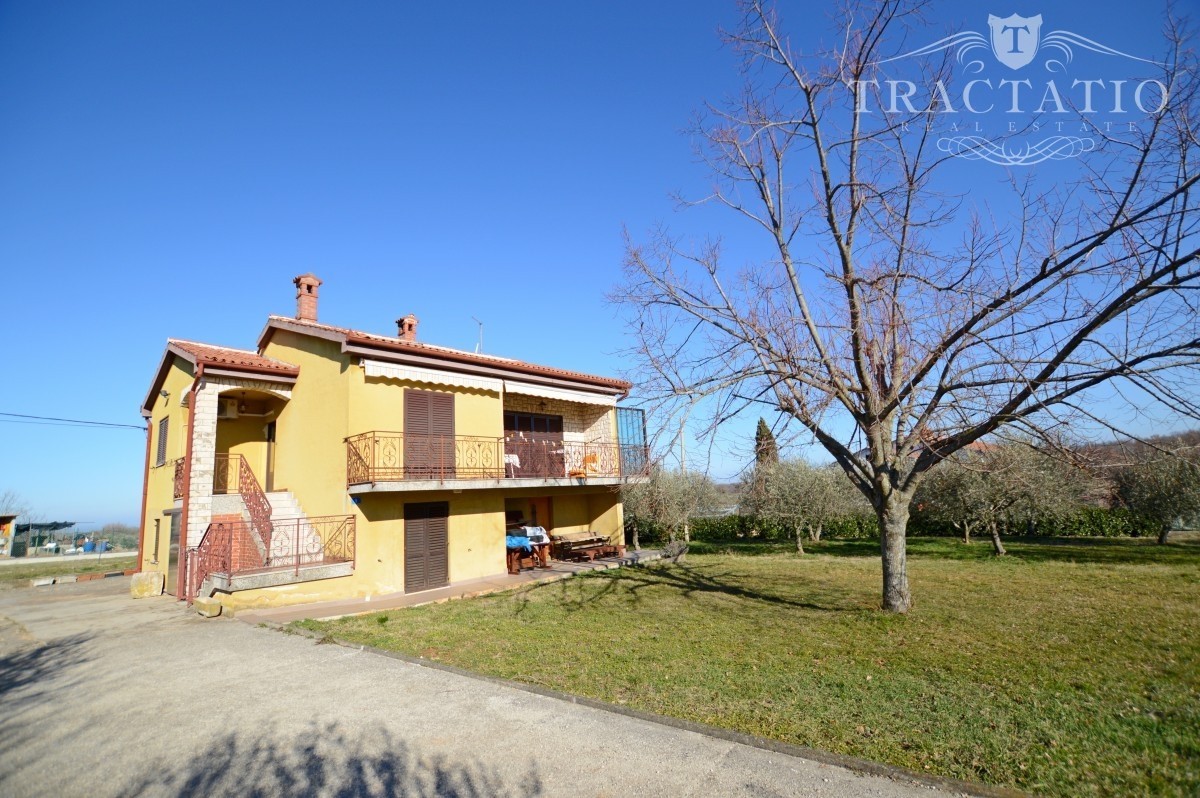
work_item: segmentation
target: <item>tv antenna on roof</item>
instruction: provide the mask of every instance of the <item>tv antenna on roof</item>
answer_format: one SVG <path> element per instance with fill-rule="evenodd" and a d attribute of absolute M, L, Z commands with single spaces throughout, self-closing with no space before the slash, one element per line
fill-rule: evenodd
<path fill-rule="evenodd" d="M 473 316 L 471 318 L 477 322 L 479 328 L 478 333 L 478 342 L 475 351 L 476 354 L 482 353 L 483 347 L 483 322 Z"/>

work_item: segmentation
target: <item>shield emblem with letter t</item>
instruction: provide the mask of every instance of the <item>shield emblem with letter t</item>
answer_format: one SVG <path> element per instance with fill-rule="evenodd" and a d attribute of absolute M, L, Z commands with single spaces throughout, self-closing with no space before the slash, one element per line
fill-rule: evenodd
<path fill-rule="evenodd" d="M 1015 14 L 1005 18 L 989 15 L 988 20 L 991 32 L 991 43 L 994 54 L 1001 63 L 1015 70 L 1024 67 L 1032 61 L 1038 49 L 1042 16 L 1024 17 Z"/>

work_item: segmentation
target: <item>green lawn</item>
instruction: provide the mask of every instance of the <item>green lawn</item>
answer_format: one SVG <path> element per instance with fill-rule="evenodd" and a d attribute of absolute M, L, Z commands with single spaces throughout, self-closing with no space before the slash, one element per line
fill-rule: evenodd
<path fill-rule="evenodd" d="M 28 586 L 31 579 L 39 577 L 114 571 L 136 567 L 136 553 L 131 553 L 126 557 L 118 557 L 99 559 L 95 556 L 81 555 L 69 555 L 35 558 L 17 565 L 8 565 L 0 566 L 0 589 Z"/>
<path fill-rule="evenodd" d="M 765 547 L 689 555 L 686 563 L 622 569 L 481 598 L 303 626 L 345 639 L 414 654 L 482 672 L 669 715 L 935 774 L 1057 796 L 1200 794 L 1200 544 L 1189 542 L 1160 547 L 1144 540 L 1008 540 L 1009 557 L 993 558 L 986 541 L 968 546 L 952 540 L 912 540 L 909 566 L 916 607 L 904 618 L 879 613 L 880 573 L 877 544 L 830 541 L 810 546 L 808 556 Z"/>

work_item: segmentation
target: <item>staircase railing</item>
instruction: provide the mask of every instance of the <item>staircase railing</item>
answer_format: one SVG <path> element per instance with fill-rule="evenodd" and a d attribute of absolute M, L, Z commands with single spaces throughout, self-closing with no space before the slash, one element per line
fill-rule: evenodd
<path fill-rule="evenodd" d="M 248 513 L 251 525 L 258 537 L 264 553 L 270 551 L 272 534 L 271 507 L 265 493 L 259 484 L 245 457 L 238 454 L 217 454 L 214 475 L 214 493 L 238 493 L 241 497 Z"/>
<path fill-rule="evenodd" d="M 292 570 L 298 577 L 304 567 L 342 563 L 356 564 L 355 516 L 302 517 L 279 520 L 271 549 L 265 558 L 260 556 L 254 539 L 257 534 L 250 523 L 245 521 L 217 522 L 209 525 L 199 545 L 188 550 L 186 562 L 188 570 L 186 600 L 191 604 L 207 578 L 216 575 L 233 576 L 283 569 Z"/>
<path fill-rule="evenodd" d="M 232 539 L 231 530 L 224 524 L 209 524 L 198 546 L 188 549 L 186 563 L 188 580 L 186 594 L 187 603 L 191 605 L 199 593 L 201 586 L 211 573 L 228 573 L 232 567 Z"/>

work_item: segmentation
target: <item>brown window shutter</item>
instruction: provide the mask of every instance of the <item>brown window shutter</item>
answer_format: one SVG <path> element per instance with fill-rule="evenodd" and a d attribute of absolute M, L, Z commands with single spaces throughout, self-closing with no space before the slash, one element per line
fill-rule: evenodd
<path fill-rule="evenodd" d="M 431 508 L 431 514 L 427 522 L 427 546 L 426 575 L 430 588 L 448 584 L 448 504 L 440 503 Z"/>
<path fill-rule="evenodd" d="M 447 393 L 436 393 L 430 392 L 430 433 L 439 435 L 454 436 L 454 395 Z"/>
<path fill-rule="evenodd" d="M 161 466 L 165 464 L 166 460 L 169 418 L 164 417 L 158 424 L 158 432 L 156 452 L 156 465 Z"/>
<path fill-rule="evenodd" d="M 404 391 L 404 422 L 405 474 L 410 477 L 439 478 L 453 478 L 455 473 L 454 412 L 454 395 L 449 393 L 414 390 Z"/>
<path fill-rule="evenodd" d="M 404 504 L 405 571 L 404 580 L 406 593 L 444 586 L 448 583 L 448 518 L 449 506 L 447 502 Z"/>

